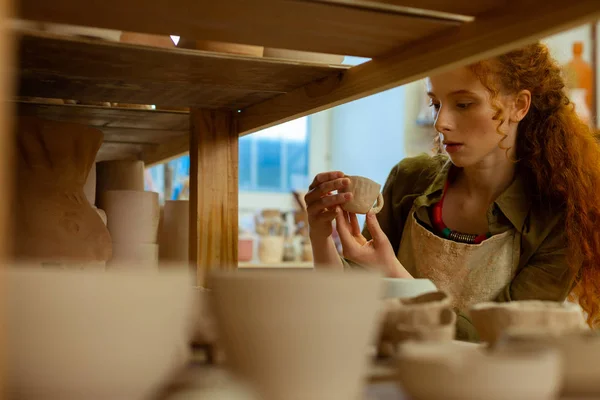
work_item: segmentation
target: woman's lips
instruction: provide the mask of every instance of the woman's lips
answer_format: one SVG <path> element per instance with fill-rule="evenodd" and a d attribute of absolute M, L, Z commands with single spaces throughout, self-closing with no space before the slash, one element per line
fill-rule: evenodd
<path fill-rule="evenodd" d="M 449 143 L 444 143 L 444 147 L 447 153 L 455 153 L 459 151 L 463 148 L 463 144 L 459 143 L 455 143 L 447 142 Z"/>

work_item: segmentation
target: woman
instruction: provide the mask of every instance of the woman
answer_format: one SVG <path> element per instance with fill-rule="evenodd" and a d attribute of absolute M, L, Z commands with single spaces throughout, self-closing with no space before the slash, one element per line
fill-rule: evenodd
<path fill-rule="evenodd" d="M 342 211 L 339 206 L 351 199 L 351 194 L 332 194 L 349 183 L 340 171 L 322 173 L 316 176 L 306 196 L 314 259 L 317 266 L 358 266 L 381 269 L 390 277 L 429 278 L 441 289 L 451 293 L 458 316 L 458 339 L 476 340 L 476 333 L 465 314 L 471 304 L 486 301 L 505 301 L 531 299 L 563 301 L 569 296 L 580 303 L 592 328 L 600 325 L 600 150 L 589 128 L 580 121 L 566 95 L 560 70 L 544 45 L 535 44 L 490 60 L 428 78 L 427 83 L 438 139 L 446 154 L 405 159 L 393 168 L 383 188 L 385 207 L 378 215 L 367 214 L 364 235 L 360 231 L 356 216 Z M 340 259 L 331 238 L 334 218 L 346 259 Z"/>

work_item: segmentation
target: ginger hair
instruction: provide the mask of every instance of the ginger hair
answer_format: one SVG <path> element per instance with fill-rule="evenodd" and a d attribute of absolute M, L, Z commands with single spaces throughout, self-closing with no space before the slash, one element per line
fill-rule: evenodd
<path fill-rule="evenodd" d="M 471 65 L 470 68 L 491 93 L 493 106 L 496 111 L 493 119 L 498 121 L 498 134 L 506 136 L 500 129 L 505 121 L 502 106 L 498 100 L 498 94 L 516 94 L 523 90 L 531 91 L 531 104 L 528 113 L 518 124 L 515 152 L 518 172 L 528 185 L 528 196 L 532 206 L 563 213 L 567 251 L 567 260 L 575 278 L 570 296 L 570 300 L 577 300 L 587 316 L 587 323 L 592 328 L 600 327 L 600 147 L 592 129 L 579 118 L 565 91 L 565 83 L 559 66 L 545 45 L 536 43 L 494 58 Z M 500 140 L 500 148 L 505 148 Z"/>

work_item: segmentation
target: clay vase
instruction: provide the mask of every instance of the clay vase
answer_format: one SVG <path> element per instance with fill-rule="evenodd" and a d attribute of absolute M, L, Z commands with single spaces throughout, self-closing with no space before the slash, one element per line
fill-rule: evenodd
<path fill-rule="evenodd" d="M 116 160 L 112 161 L 104 161 L 96 163 L 96 188 L 97 206 L 103 209 L 101 194 L 108 190 L 123 190 L 144 191 L 144 162 L 135 160 Z"/>
<path fill-rule="evenodd" d="M 267 264 L 276 263 L 280 263 L 283 261 L 283 257 L 285 237 L 283 236 L 276 236 L 262 235 L 259 237 L 258 250 L 258 256 L 261 263 Z"/>
<path fill-rule="evenodd" d="M 397 369 L 400 387 L 411 399 L 428 400 L 446 399 L 451 400 L 532 400 L 555 400 L 559 390 L 561 368 L 559 354 L 551 349 L 540 349 L 533 351 L 515 351 L 509 350 L 491 353 L 480 347 L 459 345 L 455 342 L 426 343 L 408 342 L 401 345 L 397 358 Z"/>
<path fill-rule="evenodd" d="M 101 219 L 87 199 L 83 190 L 85 182 L 103 138 L 102 132 L 84 125 L 43 120 L 35 117 L 20 117 L 17 121 L 17 201 L 15 227 L 15 254 L 18 259 L 42 264 L 84 266 L 89 263 L 99 265 L 111 258 L 111 238 Z"/>
<path fill-rule="evenodd" d="M 103 400 L 108 399 L 122 399 L 143 400 L 158 397 L 159 393 L 187 363 L 190 355 L 187 349 L 194 309 L 193 281 L 187 269 L 163 271 L 159 273 L 100 272 L 61 270 L 20 266 L 2 268 L 3 282 L 7 283 L 6 301 L 7 321 L 5 325 L 7 364 L 4 381 L 7 397 L 32 400 L 77 399 Z"/>
<path fill-rule="evenodd" d="M 159 208 L 158 193 L 146 191 L 116 190 L 110 190 L 102 193 L 101 196 L 104 210 L 107 214 L 108 226 L 113 242 L 122 243 L 145 244 L 156 244 L 158 236 L 159 212 Z"/>
<path fill-rule="evenodd" d="M 189 259 L 189 200 L 167 200 L 164 205 L 159 237 L 159 259 L 163 261 L 188 263 Z"/>
<path fill-rule="evenodd" d="M 550 332 L 558 333 L 565 332 L 584 327 L 584 321 L 581 309 L 578 305 L 571 303 L 563 303 L 548 301 L 525 300 L 502 303 L 487 302 L 473 305 L 469 312 L 473 324 L 477 330 L 481 340 L 493 345 L 503 332 L 510 328 L 533 328 L 544 329 Z"/>
<path fill-rule="evenodd" d="M 84 187 L 84 192 L 88 201 L 91 205 L 95 205 L 96 191 L 96 163 L 93 163 L 89 173 L 86 180 Z"/>
<path fill-rule="evenodd" d="M 275 400 L 291 398 L 299 400 L 312 400 L 317 399 L 338 400 L 359 399 L 362 392 L 363 381 L 368 370 L 368 351 L 376 332 L 377 312 L 382 288 L 379 274 L 362 271 L 345 272 L 328 270 L 300 271 L 260 271 L 238 270 L 234 271 L 216 271 L 211 274 L 214 299 L 212 303 L 218 328 L 219 342 L 225 351 L 228 367 L 241 378 L 254 386 L 263 400 Z"/>
<path fill-rule="evenodd" d="M 569 397 L 595 397 L 600 396 L 600 371 L 597 366 L 600 355 L 600 334 L 594 331 L 577 329 L 571 332 L 557 333 L 542 329 L 515 329 L 508 329 L 495 344 L 494 350 L 507 348 L 528 349 L 537 348 L 541 346 L 555 349 L 559 351 L 562 361 L 562 395 Z"/>
<path fill-rule="evenodd" d="M 366 214 L 370 211 L 377 213 L 383 208 L 384 202 L 383 195 L 380 193 L 381 185 L 367 178 L 358 176 L 347 176 L 350 180 L 349 185 L 342 189 L 338 190 L 339 193 L 346 193 L 348 192 L 353 194 L 353 198 L 341 206 L 345 211 L 358 214 Z"/>
<path fill-rule="evenodd" d="M 240 235 L 238 238 L 238 262 L 248 262 L 252 261 L 253 257 L 254 245 L 254 238 L 250 236 L 244 236 Z"/>

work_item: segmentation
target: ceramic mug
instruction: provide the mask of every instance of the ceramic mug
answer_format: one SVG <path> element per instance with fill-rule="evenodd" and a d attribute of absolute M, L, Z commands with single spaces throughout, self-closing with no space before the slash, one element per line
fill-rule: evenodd
<path fill-rule="evenodd" d="M 345 193 L 349 192 L 353 193 L 353 199 L 341 206 L 345 211 L 360 214 L 366 214 L 370 211 L 377 213 L 383 208 L 384 200 L 380 191 L 381 185 L 365 177 L 357 176 L 346 176 L 350 181 L 349 185 L 342 189 L 338 190 L 339 193 Z M 376 203 L 374 207 L 375 200 Z"/>

